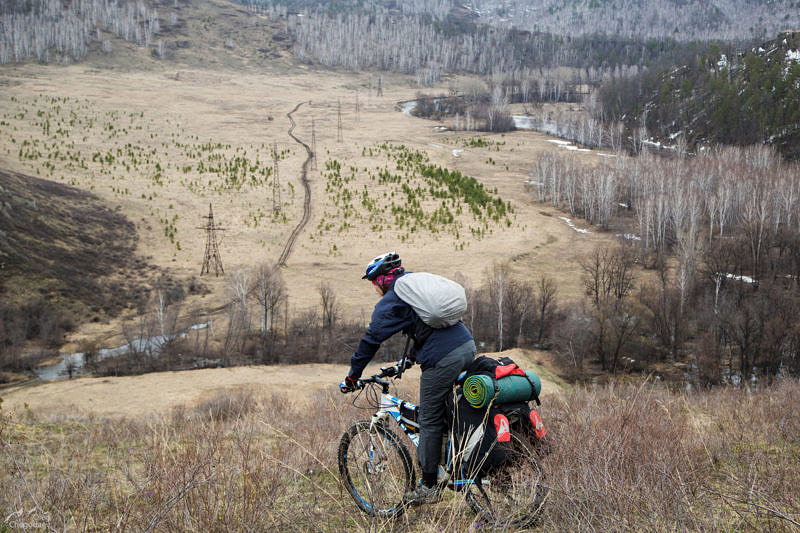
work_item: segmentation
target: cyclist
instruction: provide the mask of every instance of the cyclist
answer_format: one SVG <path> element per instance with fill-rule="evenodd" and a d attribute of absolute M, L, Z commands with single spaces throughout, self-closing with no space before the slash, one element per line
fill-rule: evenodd
<path fill-rule="evenodd" d="M 393 289 L 395 281 L 406 273 L 398 253 L 392 252 L 375 257 L 366 267 L 366 274 L 361 278 L 370 280 L 381 297 L 374 309 L 369 326 L 351 358 L 351 366 L 348 374 L 340 386 L 343 393 L 355 390 L 358 379 L 383 342 L 395 334 L 402 331 L 414 341 L 411 356 L 421 367 L 419 412 L 420 437 L 417 452 L 422 475 L 415 489 L 405 495 L 406 502 L 414 504 L 433 503 L 438 501 L 440 489 L 437 485 L 437 473 L 441 452 L 441 440 L 445 425 L 445 402 L 458 375 L 470 365 L 476 353 L 476 347 L 472 336 L 467 327 L 461 322 L 447 328 L 433 329 L 424 324 L 412 307 L 399 298 Z"/>

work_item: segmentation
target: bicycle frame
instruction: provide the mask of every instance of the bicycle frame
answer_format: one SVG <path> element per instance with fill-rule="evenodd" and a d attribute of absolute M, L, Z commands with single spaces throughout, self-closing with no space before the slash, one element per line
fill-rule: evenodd
<path fill-rule="evenodd" d="M 371 416 L 371 425 L 385 421 L 391 416 L 394 421 L 401 427 L 403 431 L 409 438 L 416 448 L 419 446 L 419 435 L 417 433 L 419 429 L 418 424 L 403 416 L 401 412 L 401 406 L 405 406 L 413 410 L 418 407 L 411 403 L 393 396 L 383 391 L 380 396 L 378 411 Z"/>
<path fill-rule="evenodd" d="M 419 447 L 419 425 L 403 415 L 402 410 L 403 406 L 412 410 L 418 408 L 413 403 L 400 399 L 386 392 L 389 384 L 378 380 L 373 383 L 381 384 L 383 390 L 380 395 L 378 409 L 372 416 L 370 422 L 372 428 L 376 424 L 385 422 L 391 418 L 403 431 L 415 447 Z M 447 435 L 447 439 L 443 439 L 441 460 L 439 466 L 440 483 L 446 483 L 452 488 L 462 488 L 476 484 L 476 480 L 465 477 L 453 480 L 451 446 L 451 435 Z"/>

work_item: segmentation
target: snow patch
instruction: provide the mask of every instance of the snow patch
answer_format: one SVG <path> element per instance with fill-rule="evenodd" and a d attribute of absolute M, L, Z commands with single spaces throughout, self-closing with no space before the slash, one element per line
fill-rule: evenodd
<path fill-rule="evenodd" d="M 748 276 L 741 276 L 729 273 L 728 273 L 724 275 L 726 278 L 733 279 L 747 283 L 756 283 L 756 280 Z"/>
<path fill-rule="evenodd" d="M 642 241 L 641 237 L 638 236 L 634 234 L 616 234 L 616 237 L 621 238 L 625 238 L 623 239 L 629 240 Z"/>
<path fill-rule="evenodd" d="M 787 61 L 791 61 L 800 62 L 800 50 L 788 50 L 786 53 L 786 59 Z"/>
<path fill-rule="evenodd" d="M 587 234 L 592 233 L 586 229 L 578 228 L 572 221 L 572 220 L 566 217 L 561 216 L 559 219 L 563 220 L 568 226 L 574 230 L 579 233 Z"/>
<path fill-rule="evenodd" d="M 465 151 L 462 149 L 453 149 L 452 152 L 453 156 L 456 157 L 460 157 L 460 154 Z"/>

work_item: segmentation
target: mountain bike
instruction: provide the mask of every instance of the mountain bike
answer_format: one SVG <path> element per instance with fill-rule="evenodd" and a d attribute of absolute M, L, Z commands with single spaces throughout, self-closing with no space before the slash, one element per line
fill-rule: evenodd
<path fill-rule="evenodd" d="M 356 387 L 376 410 L 370 419 L 356 422 L 343 433 L 338 450 L 338 464 L 341 478 L 358 507 L 371 516 L 387 518 L 399 516 L 405 509 L 404 494 L 414 488 L 416 479 L 414 463 L 406 445 L 390 426 L 393 421 L 415 447 L 419 445 L 418 406 L 389 394 L 390 384 L 385 378 L 400 378 L 409 365 L 404 358 L 395 365 L 381 368 L 380 374 L 358 380 Z M 522 428 L 524 422 L 512 415 L 508 417 L 512 436 L 508 442 L 495 441 L 491 444 L 504 454 L 505 459 L 500 467 L 481 468 L 481 461 L 468 455 L 474 451 L 478 432 L 458 442 L 450 428 L 443 441 L 442 463 L 439 468 L 440 486 L 462 493 L 470 508 L 483 520 L 501 529 L 528 527 L 536 521 L 547 495 L 542 468 L 527 433 Z"/>

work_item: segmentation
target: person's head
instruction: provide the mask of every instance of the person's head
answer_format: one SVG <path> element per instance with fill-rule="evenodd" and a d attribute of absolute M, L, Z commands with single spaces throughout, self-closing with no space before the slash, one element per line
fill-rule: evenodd
<path fill-rule="evenodd" d="M 389 252 L 374 258 L 366 267 L 366 274 L 361 278 L 370 280 L 381 294 L 385 294 L 392 282 L 396 277 L 404 272 L 399 255 L 395 252 Z"/>

